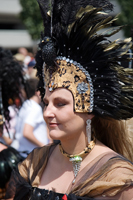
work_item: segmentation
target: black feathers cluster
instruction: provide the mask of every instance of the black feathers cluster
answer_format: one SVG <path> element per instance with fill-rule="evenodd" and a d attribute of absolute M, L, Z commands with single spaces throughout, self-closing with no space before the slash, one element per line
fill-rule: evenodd
<path fill-rule="evenodd" d="M 112 10 L 112 5 L 107 1 L 86 1 L 75 1 L 77 0 L 69 1 L 62 1 L 56 0 L 52 2 L 49 15 L 47 15 L 48 11 L 48 1 L 38 0 L 42 15 L 44 23 L 45 29 L 39 46 L 41 47 L 37 54 L 36 59 L 37 63 L 36 66 L 38 70 L 38 75 L 41 81 L 40 90 L 43 97 L 45 90 L 44 92 L 44 87 L 42 69 L 43 62 L 48 63 L 43 56 L 43 50 L 45 43 L 42 44 L 43 38 L 47 36 L 50 37 L 54 47 L 56 50 L 56 56 L 63 56 L 71 59 L 81 64 L 89 73 L 93 82 L 94 94 L 94 106 L 93 113 L 98 116 L 107 117 L 105 116 L 111 117 L 115 119 L 125 119 L 129 118 L 133 116 L 133 73 L 132 69 L 126 69 L 122 67 L 119 63 L 123 60 L 123 56 L 128 50 L 132 45 L 130 39 L 125 40 L 120 42 L 120 40 L 112 42 L 108 40 L 109 37 L 119 31 L 122 27 L 118 27 L 114 29 L 110 27 L 106 32 L 105 29 L 101 35 L 98 31 L 111 26 L 111 25 L 116 19 L 104 12 L 106 10 Z"/>

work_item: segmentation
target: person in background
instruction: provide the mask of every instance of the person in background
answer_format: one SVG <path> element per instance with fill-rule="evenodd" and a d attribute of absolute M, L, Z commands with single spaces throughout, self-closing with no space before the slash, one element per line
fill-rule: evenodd
<path fill-rule="evenodd" d="M 21 151 L 27 151 L 28 153 L 32 151 L 35 147 L 40 147 L 45 145 L 48 144 L 47 128 L 44 120 L 43 117 L 42 109 L 40 105 L 41 99 L 39 95 L 39 93 L 41 92 L 37 91 L 38 79 L 36 78 L 26 79 L 26 86 L 28 98 L 23 104 L 19 112 L 17 120 L 16 132 L 15 139 L 16 140 L 18 141 L 18 150 Z"/>
<path fill-rule="evenodd" d="M 3 132 L 2 137 L 7 145 L 11 145 L 11 144 L 13 141 L 15 137 L 16 128 L 16 124 L 17 118 L 18 110 L 16 106 L 17 105 L 11 105 L 8 107 L 10 119 L 9 124 L 6 120 L 5 123 L 3 126 Z"/>
<path fill-rule="evenodd" d="M 23 74 L 25 79 L 29 78 L 28 71 L 28 67 L 29 61 L 30 63 L 33 59 L 34 61 L 34 57 L 32 53 L 28 51 L 25 47 L 21 47 L 17 49 L 19 50 L 18 51 L 14 56 L 18 61 L 23 63 Z"/>
<path fill-rule="evenodd" d="M 8 145 L 7 145 L 2 143 L 6 141 L 9 145 L 12 141 L 14 133 L 14 130 L 10 129 L 10 124 L 12 120 L 13 114 L 17 108 L 16 103 L 16 99 L 20 99 L 20 104 L 21 102 L 21 90 L 22 86 L 25 87 L 23 76 L 22 65 L 14 59 L 14 58 L 10 50 L 0 47 L 0 140 L 1 138 L 0 147 L 0 199 L 4 198 L 7 187 L 11 174 L 12 170 L 16 168 L 17 164 L 23 160 L 24 160 L 24 157 L 20 155 L 20 153 L 16 150 Z M 9 136 L 11 139 L 11 141 L 9 141 Z M 3 127 L 4 125 L 4 129 L 3 131 Z M 3 137 L 3 133 L 4 131 L 4 135 Z"/>
<path fill-rule="evenodd" d="M 21 47 L 18 49 L 18 53 L 24 56 L 24 60 L 23 60 L 26 65 L 28 65 L 29 62 L 33 59 L 34 59 L 32 54 L 29 52 L 28 51 L 25 47 Z"/>
<path fill-rule="evenodd" d="M 34 67 L 36 63 L 34 58 L 33 60 L 28 63 L 28 68 L 27 73 L 29 76 L 29 78 L 36 78 L 36 74 L 37 72 L 35 68 Z"/>
<path fill-rule="evenodd" d="M 23 66 L 23 76 L 27 76 L 27 65 L 24 61 L 25 57 L 24 55 L 20 53 L 16 53 L 15 55 L 14 53 L 14 57 L 16 60 L 17 61 Z"/>

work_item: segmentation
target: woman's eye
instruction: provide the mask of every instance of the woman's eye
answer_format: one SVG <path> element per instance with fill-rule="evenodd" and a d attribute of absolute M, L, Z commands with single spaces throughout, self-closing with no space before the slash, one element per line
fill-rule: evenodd
<path fill-rule="evenodd" d="M 67 105 L 64 103 L 58 103 L 57 106 L 61 107 Z"/>

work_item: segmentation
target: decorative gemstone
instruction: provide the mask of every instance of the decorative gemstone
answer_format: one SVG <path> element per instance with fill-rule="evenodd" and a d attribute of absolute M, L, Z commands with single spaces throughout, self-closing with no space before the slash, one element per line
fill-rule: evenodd
<path fill-rule="evenodd" d="M 76 67 L 77 63 L 75 60 L 73 63 Z"/>
<path fill-rule="evenodd" d="M 91 79 L 90 76 L 89 78 L 88 76 L 87 78 L 90 83 Z"/>
<path fill-rule="evenodd" d="M 76 179 L 75 178 L 72 182 L 72 185 L 75 183 Z"/>
<path fill-rule="evenodd" d="M 77 67 L 81 68 L 81 67 L 80 63 L 77 63 Z"/>
<path fill-rule="evenodd" d="M 86 70 L 85 69 L 82 70 L 85 74 Z"/>
<path fill-rule="evenodd" d="M 52 87 L 50 87 L 49 89 L 50 93 L 52 91 Z"/>
<path fill-rule="evenodd" d="M 82 161 L 82 158 L 78 156 L 75 156 L 75 161 L 77 162 Z"/>
<path fill-rule="evenodd" d="M 70 62 L 70 59 L 68 58 L 67 57 L 66 62 Z"/>
<path fill-rule="evenodd" d="M 79 94 L 81 94 L 85 93 L 88 89 L 88 84 L 83 82 L 81 83 L 79 83 L 77 87 L 77 92 L 78 90 Z"/>

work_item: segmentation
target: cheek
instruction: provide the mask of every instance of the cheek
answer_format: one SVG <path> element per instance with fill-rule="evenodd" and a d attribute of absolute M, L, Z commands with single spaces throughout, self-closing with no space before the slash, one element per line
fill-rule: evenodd
<path fill-rule="evenodd" d="M 78 116 L 74 113 L 73 112 L 69 112 L 68 114 L 67 112 L 67 118 L 64 113 L 64 118 L 62 116 L 62 122 L 63 120 L 64 119 L 64 126 L 66 129 L 70 129 L 72 131 L 77 130 L 78 132 L 78 128 L 80 130 L 85 128 L 85 120 L 79 116 Z"/>

